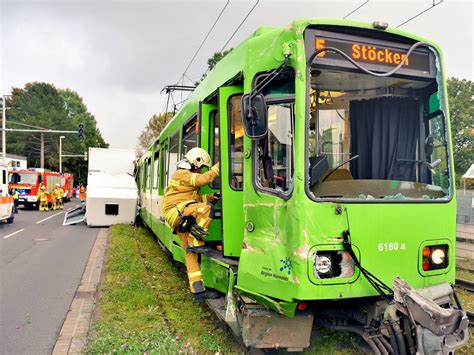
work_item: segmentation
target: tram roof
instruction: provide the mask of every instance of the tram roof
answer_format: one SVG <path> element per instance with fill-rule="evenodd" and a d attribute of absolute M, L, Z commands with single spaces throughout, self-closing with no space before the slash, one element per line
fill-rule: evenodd
<path fill-rule="evenodd" d="M 427 39 L 399 29 L 390 27 L 384 30 L 375 29 L 373 23 L 349 20 L 333 19 L 300 19 L 280 27 L 274 27 L 264 26 L 260 27 L 217 63 L 215 67 L 211 70 L 194 91 L 180 109 L 167 124 L 159 136 L 168 136 L 175 132 L 182 124 L 186 120 L 190 118 L 199 111 L 199 103 L 214 95 L 218 88 L 238 77 L 245 71 L 255 71 L 257 66 L 246 58 L 254 58 L 255 54 L 262 58 L 267 58 L 267 63 L 273 60 L 277 66 L 283 59 L 280 43 L 300 39 L 303 32 L 309 26 L 319 25 L 349 27 L 378 31 L 404 37 L 416 41 L 421 41 L 429 43 L 436 47 L 439 53 L 441 52 L 437 44 Z M 153 144 L 157 142 L 157 138 Z"/>

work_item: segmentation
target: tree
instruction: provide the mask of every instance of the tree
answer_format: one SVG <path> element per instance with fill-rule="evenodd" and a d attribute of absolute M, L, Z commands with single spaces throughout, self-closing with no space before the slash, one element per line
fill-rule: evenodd
<path fill-rule="evenodd" d="M 79 122 L 84 124 L 85 136 L 84 142 L 79 140 L 78 135 L 66 134 L 63 140 L 63 154 L 82 154 L 87 151 L 88 147 L 108 147 L 97 127 L 96 121 L 93 115 L 87 111 L 87 108 L 82 99 L 75 91 L 68 89 L 58 89 L 52 84 L 35 82 L 26 84 L 24 88 L 13 88 L 11 97 L 7 105 L 12 108 L 7 113 L 7 128 L 42 128 L 58 130 L 77 130 Z M 27 156 L 29 167 L 40 167 L 40 133 L 8 132 L 7 137 L 8 152 Z M 59 170 L 59 134 L 44 133 L 45 168 L 53 170 Z M 73 173 L 77 182 L 84 182 L 87 178 L 87 162 L 79 158 L 64 158 L 63 163 L 63 171 Z"/>
<path fill-rule="evenodd" d="M 149 120 L 147 124 L 140 134 L 138 138 L 138 143 L 136 148 L 136 152 L 137 156 L 141 156 L 156 139 L 164 128 L 169 120 L 173 115 L 170 113 L 164 113 L 160 114 L 154 114 Z"/>
<path fill-rule="evenodd" d="M 222 52 L 215 52 L 212 57 L 209 58 L 207 62 L 208 66 L 208 70 L 203 74 L 200 80 L 195 83 L 196 86 L 205 78 L 207 74 L 206 75 L 207 72 L 212 70 L 218 62 L 233 50 L 233 48 L 229 48 L 231 49 L 226 50 L 221 53 Z"/>
<path fill-rule="evenodd" d="M 456 175 L 456 179 L 458 186 L 460 178 L 467 170 L 474 161 L 474 82 L 465 79 L 461 80 L 456 78 L 449 78 L 447 83 L 451 123 L 451 127 L 453 142 L 453 155 Z"/>

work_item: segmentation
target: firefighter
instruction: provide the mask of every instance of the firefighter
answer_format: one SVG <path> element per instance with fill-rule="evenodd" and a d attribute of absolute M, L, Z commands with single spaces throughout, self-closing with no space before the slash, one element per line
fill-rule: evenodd
<path fill-rule="evenodd" d="M 220 297 L 217 293 L 205 289 L 199 263 L 199 253 L 210 251 L 205 245 L 205 237 L 213 216 L 213 203 L 219 199 L 219 194 L 200 195 L 199 188 L 212 182 L 219 176 L 219 164 L 214 165 L 206 172 L 201 174 L 202 166 L 211 167 L 211 160 L 209 154 L 202 148 L 192 148 L 177 165 L 177 170 L 173 175 L 166 188 L 163 211 L 167 222 L 173 231 L 177 233 L 186 252 L 186 265 L 189 282 L 194 302 L 198 303 L 206 298 L 210 299 Z"/>
<path fill-rule="evenodd" d="M 16 189 L 12 189 L 12 193 L 11 194 L 13 198 L 14 204 L 14 210 L 16 214 L 18 213 L 19 195 L 18 191 Z"/>
<path fill-rule="evenodd" d="M 55 189 L 53 190 L 52 197 L 53 210 L 62 209 L 63 209 L 63 205 L 62 201 L 63 195 L 63 190 L 58 183 L 55 184 Z"/>
<path fill-rule="evenodd" d="M 47 211 L 49 210 L 48 201 L 48 194 L 44 185 L 42 185 L 39 192 L 39 211 Z"/>
<path fill-rule="evenodd" d="M 79 191 L 79 197 L 81 202 L 84 202 L 86 198 L 86 189 L 83 184 L 82 186 L 81 184 Z"/>

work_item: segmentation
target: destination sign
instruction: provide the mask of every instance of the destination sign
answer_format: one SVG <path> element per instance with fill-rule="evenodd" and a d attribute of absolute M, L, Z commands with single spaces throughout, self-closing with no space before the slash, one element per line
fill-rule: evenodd
<path fill-rule="evenodd" d="M 346 41 L 319 37 L 315 37 L 314 42 L 314 46 L 315 50 L 327 47 L 333 47 L 338 49 L 346 54 L 356 62 L 376 64 L 390 67 L 394 67 L 402 63 L 406 56 L 407 50 L 399 48 L 371 43 L 365 43 L 361 41 Z M 430 73 L 430 61 L 429 54 L 414 50 L 403 64 L 402 68 L 422 71 L 426 73 Z M 317 59 L 330 59 L 347 61 L 339 54 L 329 51 L 325 51 L 318 54 L 315 62 L 321 62 Z"/>

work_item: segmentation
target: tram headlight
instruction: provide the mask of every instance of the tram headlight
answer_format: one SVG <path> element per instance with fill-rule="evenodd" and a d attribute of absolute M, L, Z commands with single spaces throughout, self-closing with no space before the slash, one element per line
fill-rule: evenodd
<path fill-rule="evenodd" d="M 440 248 L 436 248 L 438 249 L 434 249 L 431 253 L 431 259 L 434 264 L 438 265 L 442 264 L 445 260 L 446 259 L 446 255 L 444 250 Z"/>
<path fill-rule="evenodd" d="M 331 271 L 332 267 L 332 263 L 330 255 L 316 255 L 315 266 L 315 271 L 319 274 L 327 274 Z"/>
<path fill-rule="evenodd" d="M 427 271 L 436 270 L 446 268 L 448 265 L 448 245 L 444 244 L 440 245 L 436 245 L 426 246 L 422 249 L 422 270 Z"/>

